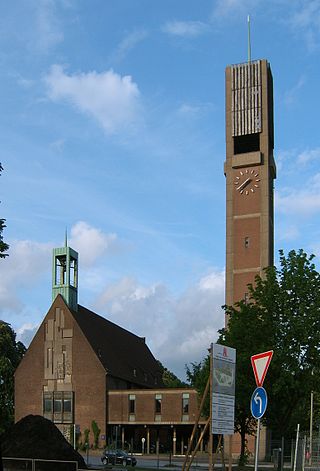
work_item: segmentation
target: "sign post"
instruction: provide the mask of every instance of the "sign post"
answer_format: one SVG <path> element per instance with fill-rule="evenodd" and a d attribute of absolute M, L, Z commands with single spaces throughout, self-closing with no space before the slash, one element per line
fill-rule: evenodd
<path fill-rule="evenodd" d="M 213 344 L 212 357 L 213 362 L 212 371 L 212 419 L 211 432 L 212 434 L 233 435 L 234 431 L 234 417 L 235 395 L 235 378 L 236 356 L 236 350 L 230 347 L 224 346 L 225 345 Z"/>
<path fill-rule="evenodd" d="M 211 384 L 211 426 L 210 441 L 212 444 L 213 438 L 213 434 L 219 434 L 218 450 L 223 435 L 229 435 L 229 470 L 232 466 L 232 454 L 230 449 L 232 437 L 234 433 L 234 418 L 235 396 L 235 381 L 236 359 L 236 350 L 228 346 L 217 344 L 211 345 L 211 368 L 210 372 Z M 212 471 L 213 461 L 211 458 L 209 471 Z M 222 461 L 224 465 L 224 452 L 222 447 Z"/>
<path fill-rule="evenodd" d="M 260 420 L 263 416 L 266 410 L 267 406 L 267 395 L 266 391 L 262 386 L 269 366 L 273 355 L 273 351 L 272 350 L 265 352 L 254 355 L 251 358 L 251 362 L 256 382 L 257 387 L 252 394 L 250 407 L 251 411 L 253 417 L 257 419 L 257 431 L 256 435 L 255 458 L 255 462 L 254 471 L 258 470 L 259 449 L 260 435 Z"/>

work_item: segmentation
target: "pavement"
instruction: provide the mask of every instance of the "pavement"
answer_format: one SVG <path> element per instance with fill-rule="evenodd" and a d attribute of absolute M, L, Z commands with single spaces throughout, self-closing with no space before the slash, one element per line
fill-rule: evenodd
<path fill-rule="evenodd" d="M 184 456 L 182 455 L 173 456 L 167 455 L 144 455 L 134 454 L 137 460 L 137 468 L 148 468 L 161 469 L 163 468 L 167 471 L 177 471 L 177 468 L 181 469 L 184 461 Z M 88 457 L 85 453 L 81 453 L 89 468 L 94 469 L 105 469 L 101 462 L 102 450 L 90 450 Z M 199 455 L 195 457 L 190 469 L 194 471 L 198 470 L 203 471 L 208 469 L 208 454 Z M 258 467 L 270 468 L 270 471 L 274 469 L 273 463 L 261 463 Z M 223 467 L 220 459 L 215 462 L 215 468 L 220 469 Z M 116 467 L 122 471 L 127 469 L 120 465 Z M 236 461 L 232 464 L 236 467 Z M 228 464 L 226 461 L 226 468 L 228 468 Z"/>

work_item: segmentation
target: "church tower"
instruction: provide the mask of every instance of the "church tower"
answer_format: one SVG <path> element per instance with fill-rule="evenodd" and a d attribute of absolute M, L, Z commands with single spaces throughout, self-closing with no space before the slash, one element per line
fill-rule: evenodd
<path fill-rule="evenodd" d="M 226 182 L 226 304 L 231 305 L 248 297 L 248 283 L 254 283 L 256 274 L 262 276 L 264 268 L 273 264 L 274 248 L 274 226 L 273 181 L 276 177 L 276 168 L 273 155 L 274 141 L 273 112 L 273 80 L 269 63 L 265 60 L 258 60 L 237 65 L 227 66 L 226 71 L 226 159 L 224 169 Z"/>
<path fill-rule="evenodd" d="M 64 247 L 53 249 L 53 263 L 52 286 L 52 300 L 54 300 L 58 294 L 62 295 L 69 308 L 75 311 L 79 310 L 78 309 L 78 253 L 71 248 L 67 246 L 67 239 Z"/>

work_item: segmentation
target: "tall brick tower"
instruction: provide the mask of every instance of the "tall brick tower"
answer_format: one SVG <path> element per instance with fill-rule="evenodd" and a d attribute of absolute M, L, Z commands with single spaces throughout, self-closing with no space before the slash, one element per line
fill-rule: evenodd
<path fill-rule="evenodd" d="M 273 181 L 276 176 L 276 168 L 273 155 L 274 140 L 273 117 L 273 80 L 269 63 L 265 60 L 258 60 L 237 65 L 227 66 L 226 71 L 226 158 L 224 170 L 226 180 L 226 304 L 231 305 L 248 296 L 247 283 L 254 283 L 255 275 L 262 275 L 265 267 L 272 265 L 274 252 L 273 241 L 274 212 L 273 205 Z"/>

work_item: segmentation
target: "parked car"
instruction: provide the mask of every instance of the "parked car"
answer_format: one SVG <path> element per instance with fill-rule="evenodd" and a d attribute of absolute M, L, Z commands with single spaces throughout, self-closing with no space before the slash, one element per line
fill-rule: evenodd
<path fill-rule="evenodd" d="M 130 455 L 124 451 L 122 450 L 105 450 L 101 458 L 103 465 L 109 465 L 107 464 L 115 465 L 130 466 L 134 466 L 138 463 L 135 457 Z"/>

